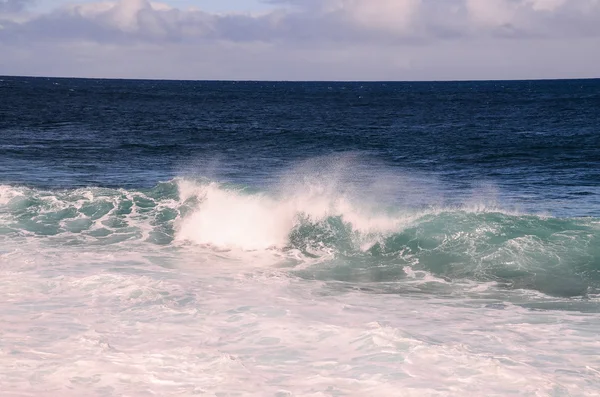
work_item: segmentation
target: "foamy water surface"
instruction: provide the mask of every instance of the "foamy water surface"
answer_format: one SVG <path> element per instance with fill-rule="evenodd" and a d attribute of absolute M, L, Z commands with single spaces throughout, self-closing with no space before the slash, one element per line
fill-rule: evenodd
<path fill-rule="evenodd" d="M 146 193 L 95 189 L 53 192 L 3 186 L 1 195 L 3 231 L 0 268 L 0 310 L 3 320 L 0 349 L 0 382 L 4 395 L 263 395 L 333 396 L 350 395 L 430 396 L 455 395 L 594 396 L 600 389 L 599 299 L 592 293 L 579 297 L 555 297 L 530 289 L 507 289 L 500 281 L 449 277 L 419 268 L 419 255 L 406 251 L 370 257 L 367 272 L 338 273 L 342 262 L 355 261 L 385 237 L 444 214 L 442 209 L 391 215 L 369 213 L 366 206 L 356 206 L 348 195 L 333 195 L 326 188 L 290 197 L 246 192 L 180 179 Z M 290 236 L 301 220 L 311 219 L 310 226 L 337 216 L 354 226 L 350 234 L 357 253 L 341 252 L 340 242 L 329 243 L 323 229 L 305 237 L 314 240 L 310 252 L 290 245 Z M 480 209 L 462 209 L 465 223 L 470 215 L 518 216 Z M 374 271 L 395 265 L 398 277 L 377 281 Z M 521 236 L 496 249 L 496 256 L 515 244 L 527 250 Z"/>

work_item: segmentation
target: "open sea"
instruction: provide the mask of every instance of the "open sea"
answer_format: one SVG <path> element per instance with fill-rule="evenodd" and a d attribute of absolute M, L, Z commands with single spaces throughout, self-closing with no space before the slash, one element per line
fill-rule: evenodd
<path fill-rule="evenodd" d="M 0 77 L 0 396 L 9 396 L 432 396 L 600 396 L 600 80 L 384 83 L 304 82 L 192 82 Z"/>

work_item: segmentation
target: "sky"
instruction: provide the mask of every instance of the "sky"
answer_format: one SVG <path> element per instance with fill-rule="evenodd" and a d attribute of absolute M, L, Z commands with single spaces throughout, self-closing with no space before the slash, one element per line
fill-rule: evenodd
<path fill-rule="evenodd" d="M 217 80 L 447 80 L 577 78 L 600 77 L 600 0 L 158 0 L 0 0 L 0 75 Z"/>

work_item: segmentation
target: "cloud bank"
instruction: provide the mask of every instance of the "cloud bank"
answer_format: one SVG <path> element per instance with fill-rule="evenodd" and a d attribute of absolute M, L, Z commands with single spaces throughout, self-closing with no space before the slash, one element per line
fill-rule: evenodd
<path fill-rule="evenodd" d="M 585 77 L 599 77 L 600 51 L 600 0 L 270 0 L 275 9 L 269 12 L 216 14 L 197 9 L 178 9 L 163 3 L 144 0 L 126 0 L 90 3 L 76 3 L 44 13 L 27 11 L 28 0 L 0 0 L 0 74 L 21 74 L 120 77 L 266 79 L 356 79 L 360 80 Z"/>

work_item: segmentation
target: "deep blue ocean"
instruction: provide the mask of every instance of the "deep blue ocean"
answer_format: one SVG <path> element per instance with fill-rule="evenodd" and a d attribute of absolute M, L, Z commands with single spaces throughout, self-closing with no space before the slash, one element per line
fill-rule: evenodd
<path fill-rule="evenodd" d="M 452 396 L 457 395 L 600 396 L 600 357 L 597 353 L 600 324 L 600 80 L 434 82 L 211 82 L 0 77 L 0 366 L 1 395 L 193 395 Z"/>

